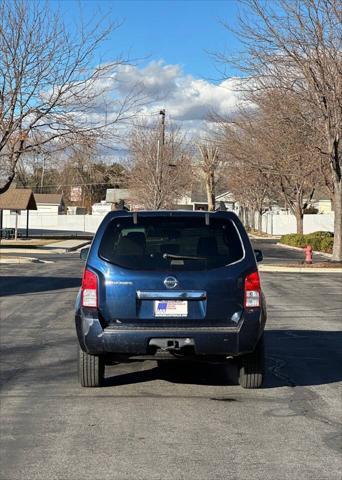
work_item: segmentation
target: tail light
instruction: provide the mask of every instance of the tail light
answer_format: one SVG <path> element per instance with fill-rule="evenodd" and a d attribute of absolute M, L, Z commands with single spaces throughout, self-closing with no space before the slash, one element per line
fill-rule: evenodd
<path fill-rule="evenodd" d="M 246 276 L 245 281 L 245 297 L 244 304 L 245 308 L 251 308 L 260 307 L 260 300 L 261 294 L 260 279 L 257 271 Z"/>
<path fill-rule="evenodd" d="M 83 307 L 92 307 L 97 308 L 98 304 L 98 280 L 97 275 L 90 271 L 86 269 L 83 275 L 81 293 L 82 297 L 81 298 L 81 303 Z"/>

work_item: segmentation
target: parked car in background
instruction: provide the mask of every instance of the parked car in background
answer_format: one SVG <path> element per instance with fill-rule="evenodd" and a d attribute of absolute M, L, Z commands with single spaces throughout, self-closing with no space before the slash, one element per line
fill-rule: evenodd
<path fill-rule="evenodd" d="M 151 211 L 137 212 L 115 211 L 107 214 L 94 237 L 90 250 L 83 249 L 80 256 L 86 260 L 81 289 L 77 297 L 75 321 L 79 345 L 78 363 L 79 379 L 82 386 L 95 387 L 103 385 L 105 365 L 130 360 L 156 359 L 160 368 L 171 360 L 222 363 L 236 361 L 239 369 L 239 383 L 246 388 L 257 388 L 262 385 L 264 368 L 264 354 L 263 333 L 266 320 L 266 308 L 256 263 L 262 256 L 260 251 L 253 251 L 248 237 L 238 217 L 233 212 Z"/>

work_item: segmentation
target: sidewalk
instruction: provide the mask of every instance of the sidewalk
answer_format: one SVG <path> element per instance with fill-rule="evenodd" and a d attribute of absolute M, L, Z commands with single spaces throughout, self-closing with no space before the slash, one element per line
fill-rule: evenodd
<path fill-rule="evenodd" d="M 262 265 L 258 265 L 258 270 L 261 272 L 296 273 L 307 273 L 312 274 L 317 273 L 342 274 L 342 267 L 339 266 L 335 267 L 305 266 L 297 265 L 299 266 L 293 265 L 279 265 L 269 264 L 264 265 L 260 264 Z"/>
<path fill-rule="evenodd" d="M 90 242 L 89 240 L 78 240 L 74 239 L 76 240 L 68 240 L 60 241 L 49 244 L 46 245 L 45 248 L 50 249 L 63 249 L 63 253 L 70 252 L 77 250 L 91 243 Z"/>
<path fill-rule="evenodd" d="M 27 249 L 24 245 L 18 248 L 17 246 L 10 247 L 6 244 L 4 247 L 0 246 L 0 256 L 3 254 L 40 254 L 63 253 L 72 252 L 89 244 L 91 242 L 88 240 L 65 240 L 61 241 L 39 245 L 38 248 L 30 248 L 30 244 L 28 242 Z"/>

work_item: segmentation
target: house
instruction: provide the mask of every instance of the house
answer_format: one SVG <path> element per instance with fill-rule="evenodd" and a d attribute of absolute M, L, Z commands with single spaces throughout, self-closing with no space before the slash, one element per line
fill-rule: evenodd
<path fill-rule="evenodd" d="M 204 210 L 208 210 L 207 194 L 202 188 L 198 187 L 194 187 L 190 195 L 186 195 L 181 198 L 177 203 L 175 207 L 179 209 Z M 224 190 L 222 190 L 217 193 L 215 200 L 216 208 L 224 208 L 231 211 L 235 211 L 237 208 L 237 203 L 231 193 Z"/>
<path fill-rule="evenodd" d="M 93 204 L 92 207 L 92 215 L 102 215 L 107 213 L 111 211 L 112 209 L 112 203 L 106 202 L 105 200 L 98 203 Z"/>
<path fill-rule="evenodd" d="M 332 211 L 332 203 L 330 199 L 322 198 L 313 202 L 312 201 L 312 206 L 318 210 L 318 214 L 331 213 Z"/>
<path fill-rule="evenodd" d="M 130 190 L 128 189 L 114 188 L 112 189 L 107 189 L 106 192 L 106 199 L 105 201 L 110 204 L 111 204 L 112 208 L 110 209 L 114 210 L 123 206 L 130 206 L 132 202 L 131 199 L 132 195 Z"/>
<path fill-rule="evenodd" d="M 62 194 L 55 193 L 49 194 L 41 194 L 35 193 L 34 195 L 37 207 L 37 214 L 56 215 L 65 214 L 65 206 Z"/>
<path fill-rule="evenodd" d="M 73 205 L 74 206 L 68 206 L 67 209 L 67 215 L 84 215 L 87 213 L 87 209 L 86 208 L 81 206 L 77 206 Z"/>

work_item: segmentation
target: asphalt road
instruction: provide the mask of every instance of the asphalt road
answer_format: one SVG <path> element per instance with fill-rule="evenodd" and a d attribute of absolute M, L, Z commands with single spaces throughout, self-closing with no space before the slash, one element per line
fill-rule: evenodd
<path fill-rule="evenodd" d="M 342 375 L 341 334 L 342 280 L 338 274 L 263 274 L 262 279 L 268 302 L 269 321 L 266 336 L 267 360 L 267 375 L 265 387 L 260 390 L 244 390 L 234 384 L 234 371 L 229 372 L 230 382 L 223 367 L 174 369 L 166 375 L 161 373 L 154 362 L 136 363 L 112 366 L 107 371 L 107 386 L 101 389 L 81 389 L 76 380 L 76 340 L 73 321 L 73 304 L 80 281 L 82 265 L 75 254 L 56 255 L 54 264 L 0 265 L 1 351 L 0 480 L 89 480 L 183 479 L 286 480 L 340 480 L 342 471 L 341 450 L 341 385 Z"/>
<path fill-rule="evenodd" d="M 261 249 L 264 255 L 264 259 L 263 263 L 268 264 L 297 264 L 304 261 L 305 256 L 303 250 L 297 250 L 284 247 L 277 245 L 278 240 L 265 238 L 266 239 L 252 239 L 251 241 L 255 249 L 256 248 Z M 326 256 L 321 254 L 313 253 L 313 263 L 318 263 L 326 262 L 330 259 Z"/>

